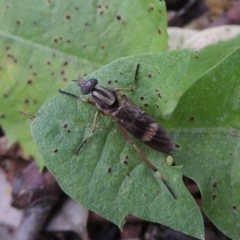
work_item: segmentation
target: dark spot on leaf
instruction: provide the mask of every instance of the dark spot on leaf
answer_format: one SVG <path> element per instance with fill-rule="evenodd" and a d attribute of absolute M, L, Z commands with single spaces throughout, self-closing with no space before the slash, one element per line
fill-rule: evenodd
<path fill-rule="evenodd" d="M 33 21 L 33 25 L 36 25 L 38 23 L 35 21 Z"/>
<path fill-rule="evenodd" d="M 176 148 L 180 148 L 180 145 L 176 144 L 175 146 Z"/>
<path fill-rule="evenodd" d="M 113 170 L 109 167 L 107 170 L 108 173 L 111 173 L 112 171 Z"/>
<path fill-rule="evenodd" d="M 21 21 L 19 20 L 15 22 L 17 23 L 15 24 L 20 25 L 21 23 Z"/>
<path fill-rule="evenodd" d="M 30 78 L 27 82 L 27 84 L 30 84 L 28 85 L 32 84 L 32 80 Z"/>
<path fill-rule="evenodd" d="M 79 10 L 79 8 L 77 7 L 75 7 L 75 10 Z"/>
<path fill-rule="evenodd" d="M 66 61 L 62 64 L 65 66 L 69 65 L 68 64 L 68 62 Z"/>
<path fill-rule="evenodd" d="M 111 84 L 113 82 L 110 80 L 109 79 L 108 84 Z"/>
<path fill-rule="evenodd" d="M 123 163 L 126 165 L 128 165 L 128 161 L 125 160 Z"/>
<path fill-rule="evenodd" d="M 54 149 L 53 152 L 56 153 L 58 152 L 58 149 Z"/>
<path fill-rule="evenodd" d="M 107 9 L 110 7 L 106 4 L 105 7 Z"/>
<path fill-rule="evenodd" d="M 159 11 L 158 9 L 159 13 L 163 13 L 162 12 L 159 8 Z"/>
<path fill-rule="evenodd" d="M 65 124 L 64 123 L 63 128 L 67 128 L 68 126 L 69 125 Z"/>
<path fill-rule="evenodd" d="M 85 43 L 84 45 L 82 45 L 83 48 L 87 48 L 86 47 Z"/>
<path fill-rule="evenodd" d="M 72 131 L 68 130 L 67 129 L 67 133 L 70 133 Z"/>
<path fill-rule="evenodd" d="M 1 114 L 0 118 L 1 117 L 3 119 L 6 117 L 5 114 Z"/>
<path fill-rule="evenodd" d="M 236 205 L 232 205 L 232 209 L 235 210 L 237 210 L 237 206 Z"/>
<path fill-rule="evenodd" d="M 147 77 L 152 78 L 152 75 L 150 74 L 147 75 L 149 76 Z"/>
<path fill-rule="evenodd" d="M 121 16 L 119 14 L 118 16 L 117 14 L 116 19 L 120 21 L 121 20 Z"/>
<path fill-rule="evenodd" d="M 230 154 L 231 155 L 232 155 L 231 151 Z"/>
<path fill-rule="evenodd" d="M 145 197 L 148 195 L 145 193 L 144 196 Z"/>
<path fill-rule="evenodd" d="M 105 46 L 101 46 L 101 49 L 105 49 Z"/>
<path fill-rule="evenodd" d="M 152 12 L 154 9 L 151 5 L 148 9 L 149 12 Z"/>
<path fill-rule="evenodd" d="M 161 98 L 162 98 L 162 97 L 161 93 L 158 93 L 158 97 Z"/>
<path fill-rule="evenodd" d="M 53 59 L 56 55 L 54 52 L 52 55 Z"/>
<path fill-rule="evenodd" d="M 70 15 L 66 15 L 66 19 L 69 20 L 71 19 L 71 16 Z"/>
<path fill-rule="evenodd" d="M 119 80 L 115 80 L 115 83 L 119 82 L 117 81 Z"/>
<path fill-rule="evenodd" d="M 86 21 L 85 26 L 89 26 L 89 23 L 87 22 Z"/>
<path fill-rule="evenodd" d="M 37 104 L 37 100 L 33 100 L 33 103 L 36 104 Z"/>
<path fill-rule="evenodd" d="M 158 32 L 161 36 L 162 31 L 161 33 L 161 29 L 158 29 Z"/>
<path fill-rule="evenodd" d="M 97 8 L 101 8 L 101 5 L 98 5 Z"/>
<path fill-rule="evenodd" d="M 16 59 L 14 59 L 14 63 L 17 63 L 18 60 Z"/>
<path fill-rule="evenodd" d="M 189 120 L 191 121 L 189 122 L 193 122 L 195 118 L 192 116 L 191 116 Z"/>
<path fill-rule="evenodd" d="M 215 182 L 211 185 L 215 188 L 217 187 L 217 183 Z"/>
<path fill-rule="evenodd" d="M 33 76 L 36 76 L 38 74 L 35 72 L 33 72 Z"/>
<path fill-rule="evenodd" d="M 54 40 L 55 43 L 58 43 L 58 39 L 56 37 Z"/>
<path fill-rule="evenodd" d="M 11 7 L 8 5 L 6 5 L 6 9 L 9 9 Z"/>
<path fill-rule="evenodd" d="M 144 106 L 147 107 L 150 105 L 146 103 L 145 102 Z"/>
<path fill-rule="evenodd" d="M 53 72 L 51 72 L 52 77 L 55 73 Z"/>
<path fill-rule="evenodd" d="M 70 43 L 72 41 L 69 39 L 68 38 L 67 43 Z"/>
<path fill-rule="evenodd" d="M 59 41 L 62 41 L 62 37 L 59 37 Z"/>
<path fill-rule="evenodd" d="M 127 154 L 125 157 L 126 161 L 129 157 Z"/>
<path fill-rule="evenodd" d="M 212 198 L 212 200 L 215 200 L 216 199 L 216 195 L 213 195 Z"/>
<path fill-rule="evenodd" d="M 49 61 L 48 60 L 47 65 L 51 65 L 51 62 Z"/>
<path fill-rule="evenodd" d="M 61 75 L 65 75 L 63 74 L 66 72 L 62 71 L 60 73 Z"/>
<path fill-rule="evenodd" d="M 156 108 L 159 109 L 159 106 L 157 105 L 156 104 Z"/>
<path fill-rule="evenodd" d="M 8 95 L 6 94 L 3 95 L 4 98 L 8 98 Z"/>
<path fill-rule="evenodd" d="M 100 15 L 103 15 L 104 11 L 102 11 L 101 10 Z"/>
<path fill-rule="evenodd" d="M 10 48 L 8 45 L 6 48 L 6 50 L 7 52 Z"/>
<path fill-rule="evenodd" d="M 126 176 L 129 177 L 130 175 L 131 174 L 127 173 Z"/>
<path fill-rule="evenodd" d="M 125 222 L 127 220 L 127 216 L 125 216 L 124 218 Z"/>
<path fill-rule="evenodd" d="M 140 100 L 143 101 L 144 99 L 143 95 L 141 98 L 140 96 Z"/>
<path fill-rule="evenodd" d="M 63 81 L 67 81 L 67 78 L 65 77 L 64 76 Z"/>
<path fill-rule="evenodd" d="M 29 102 L 28 98 L 27 100 L 26 98 L 24 101 L 25 104 L 28 104 Z"/>
<path fill-rule="evenodd" d="M 197 55 L 196 54 L 195 59 L 198 59 L 200 57 Z"/>

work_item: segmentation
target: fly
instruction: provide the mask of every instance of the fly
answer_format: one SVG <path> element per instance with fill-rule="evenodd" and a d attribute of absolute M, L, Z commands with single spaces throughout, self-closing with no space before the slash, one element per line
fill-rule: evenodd
<path fill-rule="evenodd" d="M 99 113 L 109 116 L 112 120 L 118 124 L 122 133 L 126 139 L 132 146 L 143 160 L 150 168 L 155 173 L 159 176 L 175 200 L 176 196 L 156 167 L 152 164 L 144 154 L 135 144 L 128 134 L 129 133 L 138 139 L 146 145 L 157 151 L 165 153 L 169 153 L 175 149 L 175 145 L 168 133 L 158 122 L 148 115 L 126 97 L 119 94 L 119 91 L 134 91 L 138 79 L 138 75 L 140 64 L 137 64 L 133 87 L 130 89 L 120 88 L 116 88 L 112 90 L 99 86 L 97 86 L 99 80 L 95 79 L 84 80 L 80 79 L 76 81 L 81 89 L 81 93 L 84 95 L 91 94 L 92 100 L 88 99 L 82 99 L 75 95 L 61 90 L 58 92 L 74 97 L 97 107 L 97 112 L 95 113 L 93 126 L 89 135 L 81 144 L 76 152 L 77 154 L 95 132 L 97 117 Z"/>

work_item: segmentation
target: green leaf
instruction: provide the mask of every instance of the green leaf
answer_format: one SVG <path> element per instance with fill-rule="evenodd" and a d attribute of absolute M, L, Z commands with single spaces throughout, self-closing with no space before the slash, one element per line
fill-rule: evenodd
<path fill-rule="evenodd" d="M 155 0 L 133 0 L 130 5 L 128 0 L 121 1 L 113 0 L 109 3 L 93 0 L 85 1 L 81 0 L 75 1 L 32 1 L 28 0 L 18 1 L 9 0 L 0 2 L 1 13 L 0 30 L 0 73 L 1 83 L 0 94 L 1 98 L 0 111 L 0 123 L 8 136 L 9 144 L 18 141 L 24 149 L 26 155 L 34 156 L 39 165 L 43 165 L 42 160 L 31 138 L 28 119 L 20 114 L 19 111 L 24 111 L 30 114 L 35 114 L 39 107 L 56 93 L 58 89 L 67 85 L 71 79 L 75 79 L 77 74 L 83 76 L 103 66 L 116 58 L 146 52 L 157 52 L 166 48 L 167 41 L 166 24 L 166 12 L 164 2 Z"/>
<path fill-rule="evenodd" d="M 206 214 L 215 225 L 228 236 L 233 239 L 238 239 L 240 234 L 240 221 L 239 217 L 240 201 L 240 176 L 239 178 L 240 166 L 239 162 L 240 156 L 239 144 L 240 136 L 240 67 L 240 48 L 237 48 L 215 66 L 198 79 L 184 94 L 181 98 L 179 103 L 171 118 L 171 124 L 175 126 L 174 133 L 174 137 L 175 141 L 179 146 L 178 150 L 174 152 L 174 157 L 177 165 L 183 165 L 183 174 L 196 181 L 202 193 L 203 207 Z"/>
<path fill-rule="evenodd" d="M 235 49 L 239 47 L 240 35 L 230 40 L 210 45 L 198 51 L 193 51 L 187 72 L 185 76 L 179 89 L 169 101 L 168 105 L 165 112 L 165 115 L 171 115 L 174 110 L 179 102 L 180 99 L 185 92 L 202 76 L 210 69 L 213 67 Z"/>
<path fill-rule="evenodd" d="M 122 228 L 127 216 L 131 214 L 150 221 L 161 223 L 174 229 L 202 239 L 204 235 L 202 217 L 198 207 L 182 182 L 182 167 L 169 167 L 165 162 L 165 155 L 147 147 L 135 139 L 134 141 L 153 164 L 157 167 L 172 189 L 178 199 L 174 200 L 162 181 L 149 169 L 122 135 L 116 124 L 108 117 L 101 115 L 98 119 L 95 132 L 92 138 L 85 144 L 78 155 L 76 151 L 81 143 L 90 133 L 96 108 L 76 99 L 59 93 L 39 110 L 31 125 L 34 138 L 37 143 L 49 169 L 56 177 L 66 193 L 89 209 L 102 215 Z M 128 88 L 132 86 L 137 63 L 140 63 L 139 79 L 136 90 L 132 93 L 126 93 L 128 97 L 166 127 L 172 134 L 174 130 L 169 120 L 163 118 L 162 113 L 167 102 L 179 88 L 186 73 L 191 54 L 187 49 L 183 51 L 172 51 L 159 54 L 146 54 L 133 57 L 119 59 L 87 77 L 99 79 L 99 85 L 111 88 L 117 87 Z M 65 91 L 81 96 L 79 87 L 74 83 L 66 88 Z"/>

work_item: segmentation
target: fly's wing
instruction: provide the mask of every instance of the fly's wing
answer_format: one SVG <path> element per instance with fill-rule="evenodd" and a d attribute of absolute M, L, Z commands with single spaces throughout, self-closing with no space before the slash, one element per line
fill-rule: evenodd
<path fill-rule="evenodd" d="M 168 133 L 164 128 L 151 117 L 144 112 L 138 107 L 131 102 L 125 99 L 125 100 L 121 102 L 121 105 L 115 113 L 114 111 L 114 116 L 118 119 L 117 122 L 131 134 L 138 139 L 148 146 L 160 152 L 166 153 L 170 153 L 171 151 L 175 149 L 175 145 Z"/>

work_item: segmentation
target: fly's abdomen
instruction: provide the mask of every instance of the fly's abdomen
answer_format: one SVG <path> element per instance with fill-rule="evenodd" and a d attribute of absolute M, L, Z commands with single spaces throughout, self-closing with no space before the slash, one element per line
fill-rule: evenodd
<path fill-rule="evenodd" d="M 143 142 L 143 143 L 157 151 L 165 153 L 169 153 L 175 149 L 175 145 L 167 131 L 158 123 L 151 117 L 147 114 L 132 110 L 129 107 L 128 111 L 120 110 L 116 115 L 119 120 L 118 123 L 123 127 L 131 134 L 135 137 Z"/>

